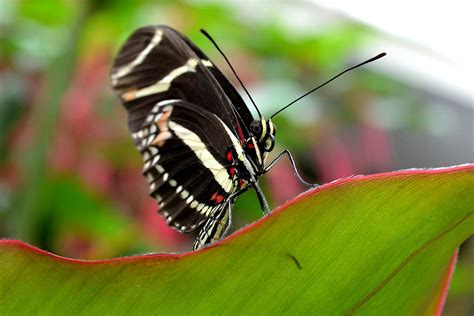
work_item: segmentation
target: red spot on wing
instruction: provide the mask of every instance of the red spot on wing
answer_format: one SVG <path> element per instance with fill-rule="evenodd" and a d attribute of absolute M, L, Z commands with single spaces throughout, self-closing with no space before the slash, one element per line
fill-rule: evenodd
<path fill-rule="evenodd" d="M 235 168 L 233 167 L 232 166 L 229 170 L 229 171 L 232 177 L 233 176 L 235 175 Z"/>
<path fill-rule="evenodd" d="M 227 154 L 227 159 L 228 161 L 232 161 L 233 160 L 233 156 L 231 151 L 228 151 Z"/>
<path fill-rule="evenodd" d="M 217 204 L 221 203 L 224 198 L 225 197 L 217 192 L 215 192 L 211 197 L 210 201 L 215 201 Z"/>
<path fill-rule="evenodd" d="M 237 132 L 240 139 L 243 144 L 245 141 L 245 137 L 244 137 L 242 129 L 239 123 L 237 123 L 236 126 L 237 128 Z"/>
<path fill-rule="evenodd" d="M 250 143 L 247 144 L 247 148 L 250 149 L 254 149 L 255 148 L 253 143 L 248 142 Z"/>

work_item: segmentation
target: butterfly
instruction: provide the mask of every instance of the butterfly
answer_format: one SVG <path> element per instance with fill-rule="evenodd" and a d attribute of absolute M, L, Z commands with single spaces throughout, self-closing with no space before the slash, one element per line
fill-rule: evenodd
<path fill-rule="evenodd" d="M 267 172 L 284 155 L 288 156 L 298 179 L 308 186 L 315 186 L 304 181 L 298 173 L 290 151 L 284 150 L 271 162 L 267 163 L 268 154 L 274 149 L 277 130 L 271 118 L 265 119 L 256 108 L 260 118 L 255 119 L 237 91 L 225 76 L 203 52 L 185 36 L 170 27 L 160 25 L 139 28 L 128 38 L 115 57 L 110 74 L 111 84 L 128 114 L 128 125 L 135 145 L 144 160 L 143 173 L 148 182 L 151 196 L 158 202 L 160 215 L 164 217 L 168 225 L 183 233 L 200 230 L 192 250 L 198 250 L 220 239 L 231 225 L 231 210 L 238 196 L 250 189 L 255 189 L 263 214 L 270 214 L 270 209 L 258 182 L 259 177 Z M 232 70 L 236 74 L 230 63 L 217 45 L 208 34 L 203 31 L 225 58 Z"/>

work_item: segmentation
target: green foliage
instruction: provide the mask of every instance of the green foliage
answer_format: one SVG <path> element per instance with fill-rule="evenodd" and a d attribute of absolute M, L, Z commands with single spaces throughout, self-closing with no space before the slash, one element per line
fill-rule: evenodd
<path fill-rule="evenodd" d="M 41 224 L 37 226 L 34 232 L 34 239 L 39 241 L 38 246 L 42 249 L 50 249 L 54 252 L 60 249 L 62 243 L 72 236 L 81 236 L 84 242 L 87 241 L 93 244 L 102 251 L 112 256 L 121 253 L 109 253 L 113 249 L 127 249 L 135 242 L 128 238 L 134 234 L 134 227 L 127 219 L 116 212 L 113 206 L 104 201 L 97 195 L 90 192 L 79 183 L 67 178 L 47 179 L 41 188 L 40 199 L 33 221 Z"/>
<path fill-rule="evenodd" d="M 333 183 L 303 195 L 256 223 L 214 246 L 199 252 L 180 255 L 151 255 L 96 262 L 74 261 L 49 255 L 17 242 L 3 241 L 0 246 L 0 258 L 2 265 L 0 272 L 0 314 L 142 314 L 146 313 L 169 314 L 215 314 L 219 313 L 240 314 L 325 314 L 330 315 L 353 314 L 409 315 L 432 314 L 438 308 L 441 289 L 445 286 L 446 270 L 455 249 L 474 233 L 474 219 L 472 207 L 474 203 L 474 165 L 433 171 L 409 171 L 348 179 Z"/>

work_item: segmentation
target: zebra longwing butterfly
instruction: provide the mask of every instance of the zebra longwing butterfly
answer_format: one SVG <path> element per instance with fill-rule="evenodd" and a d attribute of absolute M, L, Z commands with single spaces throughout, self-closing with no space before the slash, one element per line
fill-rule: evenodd
<path fill-rule="evenodd" d="M 127 40 L 115 58 L 111 72 L 111 83 L 128 113 L 128 123 L 135 145 L 142 155 L 144 162 L 143 173 L 149 183 L 150 195 L 156 199 L 159 205 L 158 211 L 166 220 L 169 225 L 181 232 L 186 233 L 200 230 L 192 250 L 200 249 L 219 239 L 230 225 L 232 206 L 239 195 L 251 188 L 255 189 L 263 212 L 267 215 L 270 211 L 257 179 L 269 170 L 280 157 L 287 154 L 298 178 L 306 184 L 297 173 L 294 162 L 289 152 L 285 150 L 266 166 L 267 154 L 273 150 L 276 128 L 271 119 L 260 118 L 255 120 L 241 97 L 225 76 L 215 66 L 198 47 L 183 35 L 170 27 L 162 26 L 147 26 L 136 30 Z M 298 100 L 299 98 L 272 116 Z"/>

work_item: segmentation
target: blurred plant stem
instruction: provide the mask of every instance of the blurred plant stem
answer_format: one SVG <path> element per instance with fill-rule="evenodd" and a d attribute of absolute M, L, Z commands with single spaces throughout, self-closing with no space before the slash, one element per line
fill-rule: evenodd
<path fill-rule="evenodd" d="M 91 14 L 89 3 L 85 1 L 77 7 L 78 11 L 75 20 L 70 25 L 68 38 L 61 54 L 51 62 L 45 76 L 44 92 L 39 103 L 33 107 L 32 114 L 35 119 L 30 121 L 34 123 L 30 146 L 23 156 L 23 192 L 14 209 L 17 213 L 12 224 L 13 236 L 22 240 L 36 244 L 39 225 L 43 222 L 42 216 L 44 207 L 40 207 L 41 191 L 46 181 L 47 160 L 50 147 L 54 137 L 63 96 L 71 81 L 79 51 L 79 46 L 82 29 L 87 19 Z"/>

